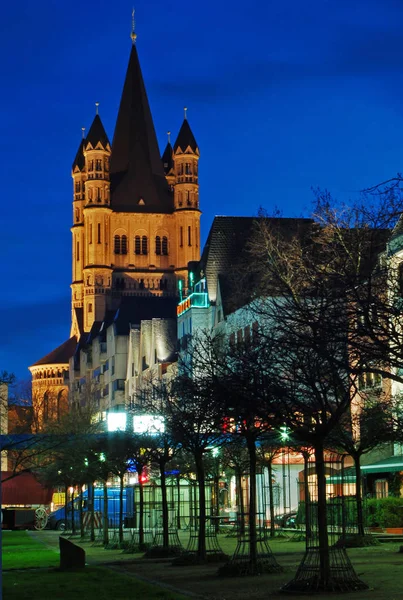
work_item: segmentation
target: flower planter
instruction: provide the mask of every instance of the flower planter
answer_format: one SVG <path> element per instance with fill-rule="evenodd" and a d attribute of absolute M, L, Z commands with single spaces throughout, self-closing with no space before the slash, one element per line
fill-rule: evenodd
<path fill-rule="evenodd" d="M 386 528 L 386 533 L 391 534 L 397 534 L 402 535 L 403 533 L 403 527 L 397 527 L 393 528 Z"/>

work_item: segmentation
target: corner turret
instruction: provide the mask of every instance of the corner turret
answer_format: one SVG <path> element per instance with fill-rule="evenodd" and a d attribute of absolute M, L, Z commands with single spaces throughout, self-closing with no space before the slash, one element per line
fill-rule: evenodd
<path fill-rule="evenodd" d="M 176 209 L 198 209 L 199 205 L 198 165 L 200 155 L 198 146 L 187 119 L 187 110 L 185 107 L 185 117 L 173 149 L 175 181 L 175 194 L 174 200 Z"/>

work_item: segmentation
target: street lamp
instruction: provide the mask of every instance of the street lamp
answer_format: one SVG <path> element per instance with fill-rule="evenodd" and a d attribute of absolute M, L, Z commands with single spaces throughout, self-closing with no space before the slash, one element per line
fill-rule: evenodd
<path fill-rule="evenodd" d="M 285 444 L 289 439 L 289 435 L 287 426 L 281 426 L 280 429 L 280 438 L 283 444 L 282 461 L 282 467 L 283 489 L 283 513 L 286 514 L 287 497 L 286 474 L 285 448 Z"/>

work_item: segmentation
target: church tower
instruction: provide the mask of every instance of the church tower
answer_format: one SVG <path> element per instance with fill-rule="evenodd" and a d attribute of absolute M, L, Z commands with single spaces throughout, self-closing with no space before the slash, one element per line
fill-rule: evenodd
<path fill-rule="evenodd" d="M 116 314 L 126 296 L 138 296 L 168 298 L 171 306 L 178 294 L 179 280 L 186 287 L 188 262 L 200 260 L 200 214 L 198 192 L 198 171 L 199 149 L 186 116 L 173 147 L 169 141 L 161 158 L 136 47 L 136 34 L 132 31 L 132 46 L 112 143 L 108 139 L 96 106 L 96 115 L 86 136 L 85 130 L 72 166 L 73 189 L 71 337 L 57 348 L 30 367 L 33 380 L 33 391 L 37 397 L 38 406 L 43 406 L 42 423 L 65 412 L 67 404 L 69 361 L 76 351 L 78 340 L 106 319 Z M 138 324 L 146 317 L 137 309 L 137 313 L 128 317 Z M 150 306 L 156 303 L 136 303 L 147 307 L 147 318 L 150 319 Z"/>
<path fill-rule="evenodd" d="M 186 277 L 188 261 L 198 261 L 200 257 L 200 221 L 199 198 L 198 169 L 199 149 L 187 119 L 187 111 L 185 107 L 185 116 L 173 149 L 173 172 L 175 180 L 174 187 L 174 200 L 176 215 L 178 235 L 178 254 L 183 262 L 178 266 L 181 272 L 184 264 L 186 272 L 181 275 Z"/>
<path fill-rule="evenodd" d="M 177 296 L 179 278 L 185 285 L 188 262 L 198 260 L 200 253 L 198 182 L 199 149 L 185 114 L 185 118 L 173 148 L 169 140 L 161 158 L 138 56 L 134 36 L 112 143 L 110 144 L 98 113 L 86 137 L 81 142 L 72 170 L 74 190 L 72 240 L 73 279 L 72 286 L 72 336 L 90 331 L 94 322 L 103 320 L 107 311 L 117 309 L 123 296 L 138 295 Z"/>

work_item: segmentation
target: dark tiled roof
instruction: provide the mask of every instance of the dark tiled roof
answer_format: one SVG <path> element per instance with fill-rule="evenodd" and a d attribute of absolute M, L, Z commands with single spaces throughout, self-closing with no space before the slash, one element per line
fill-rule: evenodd
<path fill-rule="evenodd" d="M 75 307 L 74 309 L 77 322 L 80 334 L 83 332 L 83 308 L 79 307 Z"/>
<path fill-rule="evenodd" d="M 149 295 L 151 296 L 131 296 L 123 297 L 120 307 L 115 314 L 114 321 L 117 335 L 127 335 L 130 329 L 130 324 L 135 325 L 139 325 L 142 320 L 150 320 L 154 318 L 169 319 L 176 319 L 176 314 L 177 298 L 173 297 L 160 297 Z"/>
<path fill-rule="evenodd" d="M 96 114 L 87 136 L 86 135 L 85 144 L 91 143 L 92 147 L 95 148 L 99 141 L 105 149 L 108 144 L 109 144 L 109 140 L 102 123 L 100 116 Z"/>
<path fill-rule="evenodd" d="M 184 153 L 189 146 L 195 154 L 197 149 L 198 151 L 198 146 L 187 119 L 184 119 L 180 130 L 178 136 L 174 145 L 174 149 L 175 153 L 179 147 Z"/>
<path fill-rule="evenodd" d="M 243 268 L 242 263 L 248 260 L 248 244 L 258 220 L 256 217 L 215 217 L 196 273 L 196 282 L 202 272 L 205 273 L 210 301 L 215 303 L 217 295 L 217 283 L 220 282 L 220 288 L 224 310 L 227 314 L 238 307 L 237 302 L 238 295 L 241 306 L 246 300 L 247 295 L 245 291 L 240 294 L 234 294 L 234 288 L 239 280 L 236 273 Z M 272 218 L 273 225 L 281 230 L 284 235 L 290 237 L 312 225 L 312 219 Z"/>
<path fill-rule="evenodd" d="M 399 218 L 392 232 L 392 238 L 396 237 L 402 234 L 403 232 L 403 213 Z"/>
<path fill-rule="evenodd" d="M 76 166 L 77 167 L 78 167 L 81 172 L 84 168 L 85 162 L 83 151 L 85 139 L 82 139 L 79 146 L 78 150 L 72 165 L 72 170 L 74 170 Z"/>
<path fill-rule="evenodd" d="M 110 167 L 111 185 L 111 206 L 113 210 L 120 212 L 168 213 L 173 212 L 173 196 L 166 181 L 146 92 L 137 53 L 136 46 L 133 44 L 119 109 L 113 141 Z"/>
<path fill-rule="evenodd" d="M 73 336 L 58 347 L 54 350 L 41 359 L 33 364 L 32 366 L 37 366 L 51 364 L 59 364 L 68 363 L 70 358 L 74 355 L 76 348 L 77 342 L 77 338 Z"/>
<path fill-rule="evenodd" d="M 168 142 L 161 159 L 163 166 L 163 167 L 165 174 L 168 174 L 169 172 L 173 167 L 174 163 L 172 153 L 173 155 L 173 150 L 171 144 Z"/>

